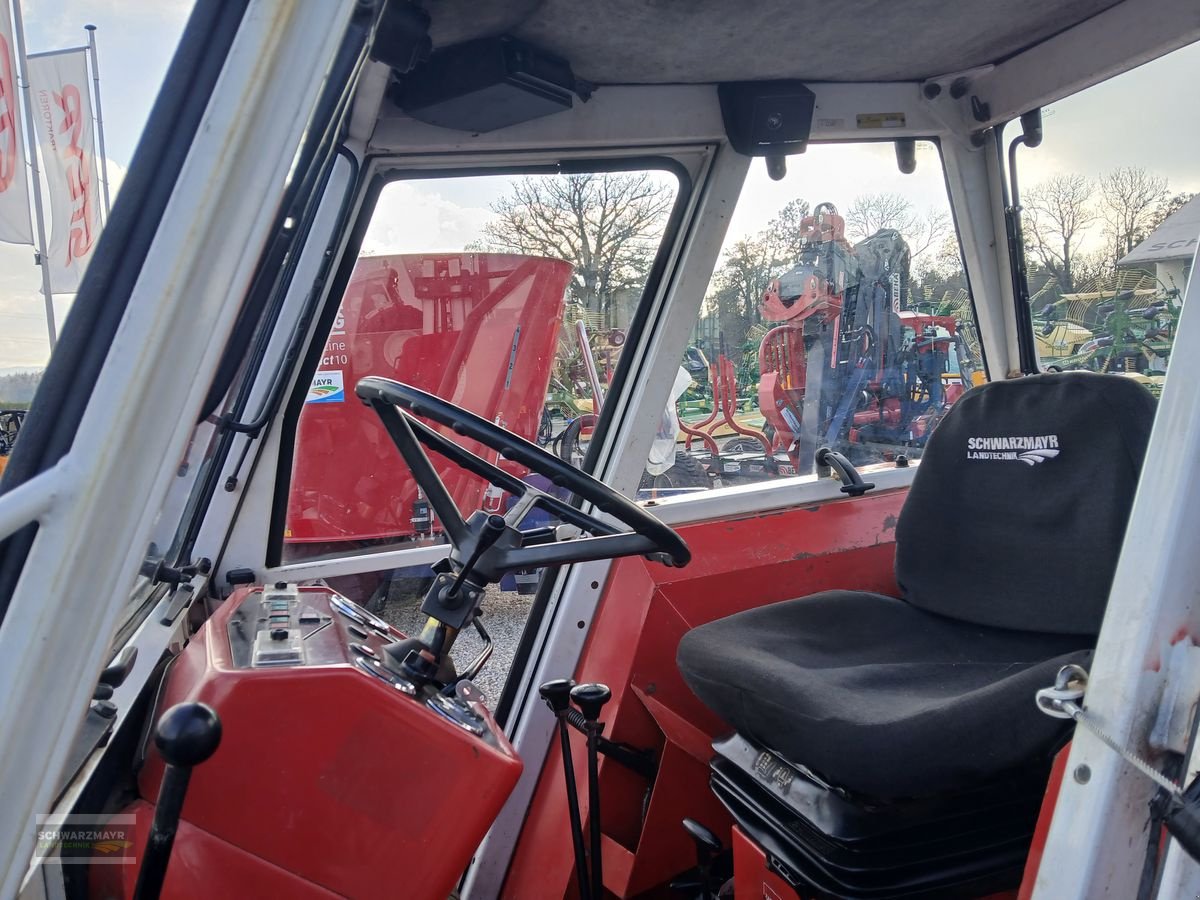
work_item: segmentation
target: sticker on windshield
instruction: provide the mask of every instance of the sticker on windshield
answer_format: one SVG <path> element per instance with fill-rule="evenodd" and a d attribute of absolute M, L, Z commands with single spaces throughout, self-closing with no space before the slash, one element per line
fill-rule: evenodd
<path fill-rule="evenodd" d="M 320 403 L 341 402 L 345 400 L 343 371 L 339 370 L 319 371 L 314 376 L 306 397 L 306 403 Z"/>

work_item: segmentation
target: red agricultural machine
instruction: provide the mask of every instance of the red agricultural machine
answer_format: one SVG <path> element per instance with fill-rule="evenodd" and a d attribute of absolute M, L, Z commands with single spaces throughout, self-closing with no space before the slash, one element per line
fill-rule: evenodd
<path fill-rule="evenodd" d="M 393 377 L 451 401 L 529 440 L 536 438 L 561 326 L 564 297 L 573 267 L 559 260 L 504 254 L 468 253 L 366 256 L 356 266 L 312 382 L 298 428 L 285 536 L 291 557 L 311 556 L 354 545 L 440 538 L 442 527 L 409 470 L 395 459 L 395 451 L 377 416 L 353 396 L 354 385 L 367 374 Z M 433 462 L 459 508 L 501 511 L 506 500 L 502 491 L 437 456 Z M 466 447 L 521 479 L 528 470 L 468 441 Z"/>
<path fill-rule="evenodd" d="M 777 324 L 763 337 L 759 349 L 758 403 L 765 423 L 760 431 L 736 422 L 737 388 L 733 363 L 721 352 L 711 369 L 715 408 L 709 418 L 684 428 L 689 440 L 701 439 L 723 478 L 755 480 L 767 473 L 787 474 L 811 472 L 815 451 L 822 446 L 842 451 L 858 464 L 894 459 L 922 447 L 937 421 L 971 383 L 975 363 L 955 317 L 925 314 L 909 308 L 910 249 L 899 232 L 886 228 L 853 246 L 845 238 L 845 222 L 832 204 L 822 203 L 801 222 L 801 247 L 796 264 L 768 286 L 760 309 L 764 321 Z M 712 433 L 722 425 L 739 435 L 720 449 Z"/>

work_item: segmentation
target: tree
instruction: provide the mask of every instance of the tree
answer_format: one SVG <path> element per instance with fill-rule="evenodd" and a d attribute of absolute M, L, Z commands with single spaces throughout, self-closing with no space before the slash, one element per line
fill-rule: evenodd
<path fill-rule="evenodd" d="M 853 241 L 865 239 L 875 234 L 882 229 L 894 229 L 904 237 L 909 246 L 910 256 L 914 261 L 930 248 L 939 246 L 950 232 L 950 219 L 944 211 L 931 207 L 922 216 L 908 199 L 897 193 L 877 193 L 858 195 L 847 209 L 844 216 L 847 227 L 847 237 Z"/>
<path fill-rule="evenodd" d="M 763 295 L 770 282 L 795 264 L 800 250 L 802 220 L 809 215 L 810 208 L 807 200 L 796 198 L 786 204 L 764 229 L 749 237 L 739 240 L 726 250 L 711 282 L 708 303 L 709 311 L 715 313 L 728 351 L 733 355 L 740 348 L 750 327 L 761 319 L 759 309 Z"/>
<path fill-rule="evenodd" d="M 1059 289 L 1066 294 L 1075 291 L 1074 259 L 1078 252 L 1078 242 L 1083 234 L 1098 218 L 1091 201 L 1095 188 L 1090 179 L 1080 174 L 1058 174 L 1039 184 L 1026 194 L 1024 202 L 1025 221 L 1024 235 L 1026 244 L 1034 261 L 1040 264 L 1056 279 Z"/>
<path fill-rule="evenodd" d="M 1077 253 L 1073 261 L 1073 281 L 1075 290 L 1084 292 L 1097 289 L 1111 279 L 1115 270 L 1113 255 L 1102 248 L 1085 253 Z"/>
<path fill-rule="evenodd" d="M 942 240 L 924 268 L 910 283 L 910 288 L 914 302 L 936 310 L 946 296 L 956 296 L 966 293 L 968 288 L 957 236 L 949 233 Z"/>
<path fill-rule="evenodd" d="M 0 376 L 0 408 L 7 406 L 26 407 L 32 401 L 43 373 L 41 370 L 30 372 L 16 372 Z"/>
<path fill-rule="evenodd" d="M 714 275 L 710 289 L 710 304 L 717 315 L 719 328 L 729 348 L 739 348 L 750 326 L 759 319 L 759 308 L 763 294 L 781 264 L 777 261 L 770 241 L 766 239 L 767 232 L 761 232 L 756 236 L 737 241 L 726 251 L 723 261 Z"/>
<path fill-rule="evenodd" d="M 1116 259 L 1131 252 L 1149 232 L 1155 219 L 1155 213 L 1168 198 L 1167 179 L 1150 174 L 1141 167 L 1120 167 L 1100 178 L 1100 209 L 1106 226 L 1105 233 Z"/>
<path fill-rule="evenodd" d="M 772 245 L 772 253 L 780 263 L 795 259 L 799 254 L 801 242 L 801 221 L 810 214 L 809 203 L 801 197 L 788 202 L 768 224 L 763 234 Z"/>
<path fill-rule="evenodd" d="M 623 324 L 613 321 L 613 299 L 623 290 L 641 287 L 652 262 L 674 196 L 671 188 L 646 173 L 598 173 L 552 177 L 526 177 L 514 183 L 509 194 L 490 206 L 496 217 L 484 226 L 483 248 L 490 250 L 533 254 L 565 259 L 573 264 L 572 294 L 589 312 L 603 314 L 607 327 Z"/>

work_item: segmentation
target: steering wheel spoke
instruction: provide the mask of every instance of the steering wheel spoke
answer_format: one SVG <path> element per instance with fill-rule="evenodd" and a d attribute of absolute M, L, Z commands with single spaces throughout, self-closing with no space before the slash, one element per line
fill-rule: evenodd
<path fill-rule="evenodd" d="M 385 427 L 405 461 L 452 542 L 456 544 L 460 543 L 466 535 L 466 523 L 434 467 L 418 441 L 419 432 L 414 433 L 414 425 L 425 428 L 422 424 L 404 415 L 394 406 L 380 400 L 371 400 L 371 404 L 383 422 Z"/>
<path fill-rule="evenodd" d="M 506 549 L 499 557 L 499 566 L 505 569 L 526 569 L 656 553 L 656 546 L 649 537 L 635 532 L 620 532 L 552 543 Z"/>
<path fill-rule="evenodd" d="M 620 534 L 620 530 L 552 495 L 541 492 L 540 505 L 553 512 L 566 523 L 587 531 L 593 535 Z"/>

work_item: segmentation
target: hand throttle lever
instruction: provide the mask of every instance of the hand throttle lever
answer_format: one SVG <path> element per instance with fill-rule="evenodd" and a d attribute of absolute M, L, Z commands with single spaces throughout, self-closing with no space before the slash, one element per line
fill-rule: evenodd
<path fill-rule="evenodd" d="M 496 543 L 507 527 L 504 517 L 493 514 L 487 516 L 476 539 L 474 548 L 449 589 L 443 597 L 443 602 L 450 601 L 457 597 L 461 586 L 472 571 L 477 561 L 483 553 Z"/>
<path fill-rule="evenodd" d="M 215 711 L 204 703 L 189 702 L 178 704 L 168 709 L 158 721 L 155 732 L 155 744 L 166 764 L 141 867 L 134 892 L 134 900 L 157 900 L 162 889 L 192 770 L 196 766 L 210 758 L 217 749 L 221 739 L 221 723 Z"/>

